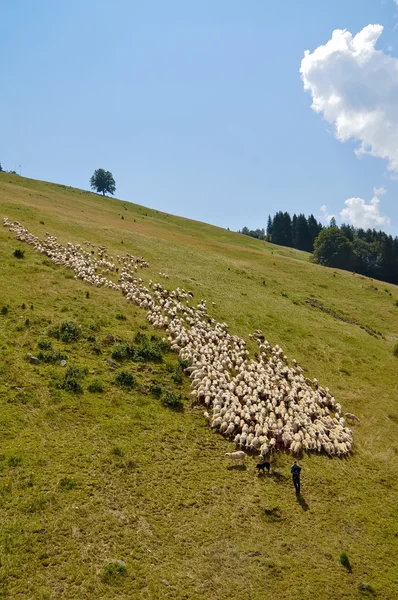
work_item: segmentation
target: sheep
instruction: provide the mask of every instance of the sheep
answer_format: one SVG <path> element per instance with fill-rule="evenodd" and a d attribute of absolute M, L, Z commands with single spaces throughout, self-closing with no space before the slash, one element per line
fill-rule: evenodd
<path fill-rule="evenodd" d="M 146 309 L 146 318 L 154 326 L 165 330 L 168 341 L 181 360 L 188 360 L 193 365 L 184 371 L 191 379 L 192 397 L 205 405 L 204 418 L 226 436 L 234 435 L 235 442 L 241 447 L 258 450 L 263 457 L 276 449 L 283 447 L 295 453 L 305 450 L 325 451 L 330 454 L 348 454 L 352 447 L 352 431 L 345 426 L 341 405 L 333 398 L 329 389 L 321 387 L 316 379 L 305 378 L 302 369 L 293 358 L 291 368 L 280 346 L 272 347 L 260 329 L 250 336 L 260 349 L 256 361 L 251 360 L 244 340 L 228 333 L 228 325 L 217 321 L 208 315 L 206 300 L 201 300 L 196 308 L 188 304 L 194 294 L 181 289 L 165 290 L 160 283 L 149 280 L 148 289 L 136 274 L 137 269 L 149 266 L 144 259 L 127 253 L 112 260 L 104 246 L 88 251 L 78 244 L 61 245 L 49 232 L 44 240 L 39 240 L 17 222 L 12 223 L 5 217 L 2 224 L 15 233 L 17 238 L 31 245 L 39 252 L 46 255 L 56 264 L 72 270 L 75 276 L 88 284 L 121 292 L 129 302 Z M 347 412 L 345 418 L 358 422 L 358 418 Z M 168 274 L 158 273 L 165 280 Z M 110 279 L 116 272 L 118 280 Z M 86 241 L 83 246 L 89 247 L 90 243 Z"/>
<path fill-rule="evenodd" d="M 247 456 L 245 452 L 241 451 L 236 451 L 234 452 L 229 452 L 225 453 L 225 456 L 229 457 L 232 460 L 236 462 L 241 461 L 245 462 L 246 456 Z"/>

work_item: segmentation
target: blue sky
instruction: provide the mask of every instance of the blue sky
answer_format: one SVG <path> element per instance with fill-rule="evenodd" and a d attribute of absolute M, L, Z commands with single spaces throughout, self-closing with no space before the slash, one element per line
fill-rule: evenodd
<path fill-rule="evenodd" d="M 116 196 L 154 208 L 237 230 L 245 225 L 254 228 L 266 226 L 267 215 L 280 210 L 340 216 L 342 210 L 359 225 L 367 203 L 369 223 L 398 236 L 398 175 L 392 143 L 384 149 L 384 122 L 398 128 L 398 114 L 390 107 L 398 104 L 398 81 L 392 63 L 375 68 L 386 77 L 375 83 L 374 68 L 359 67 L 361 81 L 350 86 L 351 50 L 338 63 L 332 58 L 308 64 L 308 91 L 304 87 L 299 70 L 305 52 L 326 44 L 335 29 L 348 29 L 354 36 L 372 23 L 385 26 L 375 47 L 382 52 L 374 60 L 398 56 L 398 7 L 393 0 L 276 1 L 260 0 L 147 0 L 143 2 L 128 0 L 71 0 L 62 3 L 51 0 L 3 0 L 0 18 L 0 55 L 2 59 L 0 86 L 0 159 L 4 169 L 21 169 L 23 175 L 85 188 L 95 168 L 102 167 L 113 172 L 117 186 Z M 330 81 L 341 91 L 343 107 L 360 106 L 360 113 L 379 104 L 383 109 L 378 128 L 363 126 L 357 142 L 349 132 L 347 142 L 336 139 L 334 118 L 342 116 L 327 109 Z M 353 153 L 362 141 L 374 143 L 372 156 Z M 318 114 L 310 108 L 314 94 L 323 107 Z M 384 188 L 371 205 L 374 188 Z M 379 84 L 377 101 L 373 92 Z"/>

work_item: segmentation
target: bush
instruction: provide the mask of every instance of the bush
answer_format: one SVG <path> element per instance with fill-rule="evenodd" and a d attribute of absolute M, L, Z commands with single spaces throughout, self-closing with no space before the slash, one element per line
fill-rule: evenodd
<path fill-rule="evenodd" d="M 179 359 L 179 363 L 182 369 L 184 370 L 189 367 L 191 366 L 191 361 L 184 359 Z"/>
<path fill-rule="evenodd" d="M 340 555 L 340 562 L 351 574 L 352 570 L 352 567 L 347 554 L 346 552 L 342 552 Z"/>
<path fill-rule="evenodd" d="M 18 259 L 23 259 L 24 257 L 25 251 L 19 250 L 21 249 L 17 249 L 13 251 L 13 256 Z"/>
<path fill-rule="evenodd" d="M 47 334 L 66 343 L 75 342 L 80 338 L 81 334 L 81 327 L 72 321 L 64 321 L 60 326 L 54 327 L 49 330 Z"/>
<path fill-rule="evenodd" d="M 62 360 L 66 360 L 67 356 L 64 354 L 54 351 L 44 352 L 40 351 L 37 356 L 41 362 L 47 363 L 54 364 Z"/>
<path fill-rule="evenodd" d="M 163 391 L 161 386 L 155 383 L 154 383 L 149 386 L 149 391 L 154 397 L 159 398 L 161 397 Z"/>
<path fill-rule="evenodd" d="M 181 394 L 176 394 L 170 391 L 171 390 L 167 390 L 163 393 L 162 400 L 162 404 L 167 407 L 176 410 L 181 410 L 183 409 L 183 405 L 182 398 Z"/>
<path fill-rule="evenodd" d="M 394 347 L 393 351 L 393 355 L 396 357 L 398 357 L 398 342 L 397 342 Z"/>
<path fill-rule="evenodd" d="M 87 373 L 87 369 L 75 366 L 69 366 L 66 371 L 62 381 L 59 386 L 60 388 L 64 390 L 72 393 L 79 394 L 83 392 L 81 381 Z"/>
<path fill-rule="evenodd" d="M 1 314 L 3 315 L 7 315 L 8 313 L 8 308 L 7 306 L 3 306 L 1 309 Z"/>
<path fill-rule="evenodd" d="M 121 577 L 125 576 L 127 573 L 127 569 L 125 563 L 119 560 L 115 561 L 109 563 L 104 566 L 104 570 L 102 578 L 103 582 L 108 583 L 112 582 L 116 580 Z"/>
<path fill-rule="evenodd" d="M 127 344 L 122 344 L 124 345 L 119 345 L 115 347 L 112 353 L 112 359 L 116 360 L 120 362 L 127 359 L 132 359 L 134 356 L 134 349 L 131 345 Z"/>
<path fill-rule="evenodd" d="M 125 371 L 121 371 L 116 377 L 115 380 L 115 384 L 119 386 L 124 388 L 131 389 L 133 388 L 135 383 L 135 379 L 133 375 L 129 372 Z"/>
<path fill-rule="evenodd" d="M 126 321 L 127 319 L 128 318 L 124 315 L 120 313 L 117 313 L 116 315 L 116 319 L 120 320 L 121 321 Z"/>
<path fill-rule="evenodd" d="M 15 456 L 11 456 L 8 461 L 8 465 L 11 467 L 17 467 L 22 461 L 21 457 L 14 455 Z"/>
<path fill-rule="evenodd" d="M 52 349 L 52 345 L 50 341 L 46 340 L 42 340 L 37 343 L 38 348 L 42 350 L 50 350 Z"/>
<path fill-rule="evenodd" d="M 179 363 L 177 365 L 171 377 L 172 381 L 178 385 L 182 384 L 183 380 L 183 371 Z"/>
<path fill-rule="evenodd" d="M 104 390 L 103 385 L 101 381 L 97 379 L 90 382 L 87 388 L 87 390 L 91 393 L 102 393 Z"/>
<path fill-rule="evenodd" d="M 59 485 L 63 490 L 70 490 L 75 488 L 77 484 L 75 480 L 73 478 L 65 477 L 60 480 Z"/>
<path fill-rule="evenodd" d="M 115 446 L 112 450 L 112 454 L 119 457 L 122 457 L 124 454 L 123 450 L 118 446 Z"/>

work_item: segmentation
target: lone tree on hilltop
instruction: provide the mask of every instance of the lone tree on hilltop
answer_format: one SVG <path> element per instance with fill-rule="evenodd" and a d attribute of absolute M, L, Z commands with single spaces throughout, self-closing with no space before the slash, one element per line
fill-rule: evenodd
<path fill-rule="evenodd" d="M 96 189 L 97 193 L 102 193 L 104 197 L 107 192 L 112 195 L 115 193 L 116 187 L 115 181 L 111 172 L 100 168 L 95 170 L 94 173 L 90 179 L 90 185 L 92 189 Z"/>
<path fill-rule="evenodd" d="M 0 163 L 0 172 L 3 172 L 3 167 L 2 169 L 1 161 Z"/>

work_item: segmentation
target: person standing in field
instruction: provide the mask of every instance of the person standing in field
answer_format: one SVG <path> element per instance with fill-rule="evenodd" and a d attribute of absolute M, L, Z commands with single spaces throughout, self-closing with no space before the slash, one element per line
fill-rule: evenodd
<path fill-rule="evenodd" d="M 294 461 L 293 465 L 291 466 L 290 471 L 292 475 L 293 482 L 296 492 L 296 494 L 300 495 L 300 478 L 301 466 L 298 465 L 297 461 Z"/>

